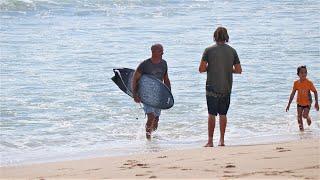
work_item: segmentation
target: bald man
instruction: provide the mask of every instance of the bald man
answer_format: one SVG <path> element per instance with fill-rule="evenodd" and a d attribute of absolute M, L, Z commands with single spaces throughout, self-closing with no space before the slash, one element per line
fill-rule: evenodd
<path fill-rule="evenodd" d="M 133 94 L 134 100 L 136 103 L 140 103 L 141 101 L 137 91 L 138 89 L 137 83 L 142 75 L 145 74 L 149 74 L 154 76 L 164 83 L 171 89 L 171 86 L 168 74 L 168 70 L 167 63 L 163 58 L 162 60 L 163 50 L 163 46 L 160 44 L 155 44 L 151 46 L 151 54 L 152 52 L 151 58 L 149 58 L 140 63 L 135 72 L 134 73 L 132 84 Z M 157 129 L 158 125 L 159 118 L 161 113 L 161 109 L 159 109 L 143 104 L 143 108 L 146 115 L 147 113 L 147 122 L 145 126 L 146 130 L 146 138 L 150 140 L 151 138 L 151 133 Z"/>

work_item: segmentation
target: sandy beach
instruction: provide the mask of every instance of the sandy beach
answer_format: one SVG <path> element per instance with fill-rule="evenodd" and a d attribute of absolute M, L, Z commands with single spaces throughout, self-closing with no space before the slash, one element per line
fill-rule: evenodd
<path fill-rule="evenodd" d="M 221 179 L 320 179 L 320 139 L 312 139 L 310 140 L 302 140 L 290 142 L 262 145 L 216 147 L 212 148 L 202 148 L 182 150 L 166 151 L 162 152 L 118 157 L 106 157 L 82 160 L 69 161 L 18 166 L 10 167 L 0 167 L 1 179 L 16 179 L 20 178 L 33 179 L 55 179 L 59 178 L 68 179 L 113 179 L 117 178 L 130 179 L 140 179 L 159 178 L 159 179 L 178 178 L 210 179 L 214 178 Z"/>

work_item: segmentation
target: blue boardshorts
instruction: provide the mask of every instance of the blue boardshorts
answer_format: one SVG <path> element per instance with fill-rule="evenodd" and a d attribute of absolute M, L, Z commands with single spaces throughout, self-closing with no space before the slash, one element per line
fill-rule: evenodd
<path fill-rule="evenodd" d="M 159 117 L 161 113 L 161 109 L 158 109 L 145 104 L 143 104 L 143 107 L 145 114 L 152 113 L 154 113 L 155 117 Z"/>
<path fill-rule="evenodd" d="M 222 115 L 227 115 L 230 103 L 230 94 L 225 94 L 214 92 L 212 86 L 206 86 L 206 96 L 208 112 L 211 115 L 217 116 L 217 114 Z"/>

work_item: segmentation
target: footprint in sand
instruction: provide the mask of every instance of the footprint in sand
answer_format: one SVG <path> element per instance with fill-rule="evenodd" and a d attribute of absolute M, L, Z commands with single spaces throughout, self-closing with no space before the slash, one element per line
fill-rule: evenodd
<path fill-rule="evenodd" d="M 74 170 L 71 168 L 58 168 L 60 169 L 56 169 L 60 171 L 65 170 Z"/>
<path fill-rule="evenodd" d="M 146 176 L 148 174 L 137 174 L 134 176 Z"/>
<path fill-rule="evenodd" d="M 153 176 L 155 175 L 148 177 L 150 178 L 157 178 L 157 176 Z"/>
<path fill-rule="evenodd" d="M 88 169 L 84 171 L 97 171 L 101 169 L 102 168 L 96 168 L 94 169 Z"/>
<path fill-rule="evenodd" d="M 204 161 L 212 161 L 217 159 L 214 158 L 210 158 L 212 159 L 207 159 Z"/>
<path fill-rule="evenodd" d="M 138 166 L 142 168 L 151 168 L 147 165 L 149 164 L 145 164 L 139 163 L 135 165 Z"/>
<path fill-rule="evenodd" d="M 276 150 L 278 150 L 278 152 L 284 152 L 291 151 L 291 150 L 280 147 L 276 147 Z"/>
<path fill-rule="evenodd" d="M 286 150 L 281 150 L 277 152 L 283 152 L 292 151 L 288 149 Z"/>
<path fill-rule="evenodd" d="M 272 159 L 281 158 L 279 157 L 265 157 L 263 158 L 261 159 Z"/>
<path fill-rule="evenodd" d="M 223 177 L 227 178 L 231 178 L 236 176 L 230 175 L 223 175 Z"/>
<path fill-rule="evenodd" d="M 159 158 L 167 158 L 167 156 L 158 156 L 160 157 L 156 157 Z"/>
<path fill-rule="evenodd" d="M 202 171 L 209 172 L 217 172 L 215 170 L 205 169 Z"/>
<path fill-rule="evenodd" d="M 170 167 L 167 168 L 169 169 L 178 169 L 180 167 L 174 166 Z"/>
<path fill-rule="evenodd" d="M 127 162 L 126 160 L 127 164 L 139 163 L 138 162 L 137 160 L 127 160 Z"/>
<path fill-rule="evenodd" d="M 127 163 L 124 163 L 123 166 L 119 167 L 120 168 L 123 170 L 124 168 L 127 169 L 131 169 L 137 166 L 137 167 L 146 168 L 151 168 L 147 165 L 149 164 L 139 163 L 137 162 L 139 161 L 133 160 L 128 160 Z"/>
<path fill-rule="evenodd" d="M 250 154 L 248 153 L 237 153 L 233 154 L 229 154 L 232 155 L 241 155 Z"/>
<path fill-rule="evenodd" d="M 226 166 L 224 167 L 226 168 L 235 168 L 237 166 L 230 164 Z"/>
<path fill-rule="evenodd" d="M 190 168 L 183 168 L 180 170 L 184 171 L 193 170 Z"/>
<path fill-rule="evenodd" d="M 224 173 L 234 173 L 234 171 L 224 171 Z"/>

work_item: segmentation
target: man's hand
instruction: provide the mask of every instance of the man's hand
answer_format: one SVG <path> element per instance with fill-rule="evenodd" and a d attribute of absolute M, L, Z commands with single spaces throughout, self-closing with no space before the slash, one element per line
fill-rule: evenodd
<path fill-rule="evenodd" d="M 141 72 L 140 74 L 139 71 L 136 70 L 134 73 L 132 83 L 132 89 L 134 101 L 137 103 L 140 103 L 141 101 L 139 96 L 138 95 L 137 88 L 138 90 L 138 82 L 141 76 Z"/>
<path fill-rule="evenodd" d="M 135 102 L 138 103 L 142 102 L 141 101 L 140 97 L 138 95 L 134 95 L 133 97 Z"/>

